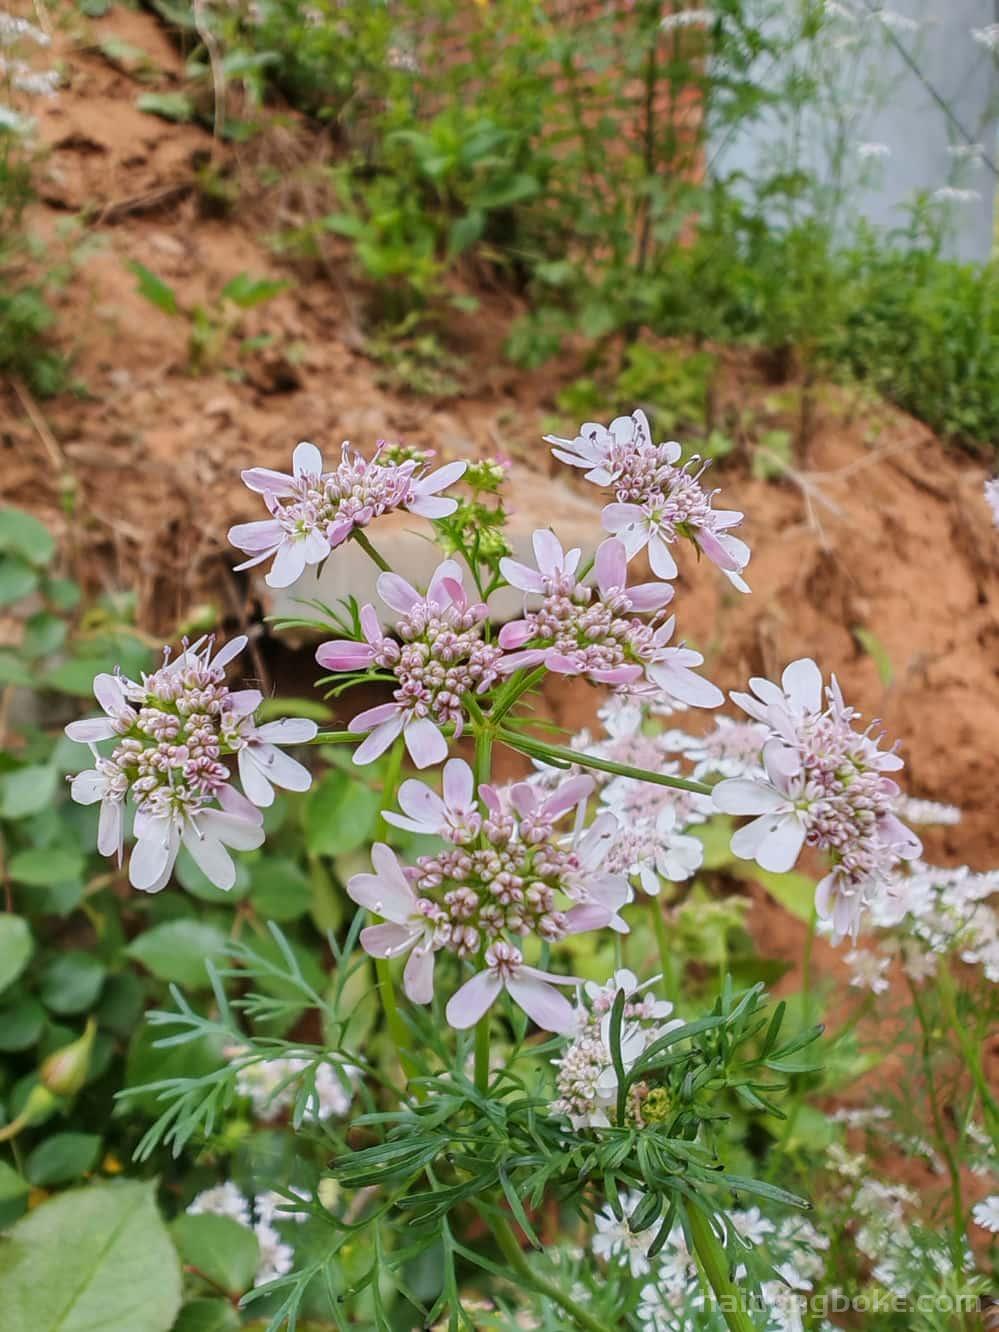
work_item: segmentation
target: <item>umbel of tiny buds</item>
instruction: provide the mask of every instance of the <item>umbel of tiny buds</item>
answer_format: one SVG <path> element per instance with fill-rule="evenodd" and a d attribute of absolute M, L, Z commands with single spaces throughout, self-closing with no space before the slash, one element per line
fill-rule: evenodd
<path fill-rule="evenodd" d="M 262 700 L 259 690 L 230 690 L 224 671 L 247 643 L 239 636 L 215 653 L 212 638 L 186 644 L 173 660 L 167 647 L 161 668 L 135 682 L 119 674 L 99 674 L 93 688 L 104 715 L 71 723 L 65 730 L 70 739 L 90 746 L 94 765 L 72 778 L 71 795 L 80 804 L 99 803 L 98 850 L 122 863 L 127 805 L 133 807 L 135 846 L 129 862 L 130 883 L 142 891 L 157 892 L 167 884 L 182 844 L 211 883 L 227 891 L 234 885 L 236 869 L 228 850 L 253 850 L 264 838 L 260 808 L 272 804 L 275 786 L 303 792 L 312 783 L 309 771 L 277 746 L 309 742 L 318 731 L 315 722 L 296 718 L 257 726 L 254 715 Z M 244 792 L 236 788 L 229 761 L 235 757 Z M 101 754 L 98 744 L 114 741 L 109 753 Z"/>
<path fill-rule="evenodd" d="M 595 785 L 590 777 L 571 777 L 546 796 L 528 783 L 517 783 L 505 793 L 483 784 L 475 792 L 472 771 L 463 759 L 450 759 L 445 767 L 443 798 L 416 780 L 404 783 L 399 795 L 402 816 L 386 810 L 386 820 L 410 831 L 444 838 L 446 848 L 419 857 L 414 866 L 402 868 L 393 850 L 378 842 L 372 850 L 373 873 L 355 875 L 346 885 L 350 898 L 384 920 L 361 931 L 361 946 L 375 957 L 407 956 L 403 988 L 414 1003 L 429 1003 L 433 997 L 437 954 L 449 953 L 480 968 L 448 1001 L 447 1020 L 455 1027 L 472 1026 L 504 990 L 547 1030 L 565 1031 L 573 1010 L 553 986 L 575 983 L 525 965 L 520 945 L 529 935 L 549 944 L 575 933 L 606 927 L 627 929 L 617 912 L 630 899 L 627 879 L 602 868 L 617 827 L 613 814 L 603 813 L 584 831 L 579 822 L 568 840 L 557 833 L 555 826 L 586 803 Z"/>

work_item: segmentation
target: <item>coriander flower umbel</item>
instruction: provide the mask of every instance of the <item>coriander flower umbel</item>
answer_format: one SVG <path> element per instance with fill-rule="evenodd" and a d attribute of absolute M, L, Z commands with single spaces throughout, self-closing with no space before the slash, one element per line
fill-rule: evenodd
<path fill-rule="evenodd" d="M 880 737 L 854 729 L 855 710 L 845 705 L 835 677 L 823 693 L 822 675 L 813 661 L 804 658 L 791 664 L 782 675 L 782 687 L 762 679 L 751 680 L 753 695 L 733 694 L 732 699 L 771 730 L 763 749 L 763 769 L 758 776 L 724 779 L 713 790 L 714 803 L 722 812 L 756 816 L 732 836 L 732 852 L 741 858 L 754 859 L 764 869 L 779 873 L 791 870 L 804 843 L 826 851 L 833 865 L 816 889 L 816 909 L 821 919 L 830 921 L 835 938 L 856 937 L 865 910 L 888 890 L 897 865 L 920 854 L 920 842 L 892 811 L 900 788 L 886 773 L 900 769 L 903 760 L 892 750 L 880 750 Z"/>
<path fill-rule="evenodd" d="M 502 674 L 542 664 L 550 671 L 566 675 L 582 675 L 595 683 L 616 686 L 628 692 L 661 691 L 692 706 L 714 707 L 724 700 L 720 690 L 690 669 L 703 663 L 701 654 L 680 646 L 668 646 L 674 627 L 673 616 L 662 622 L 661 613 L 674 594 L 668 583 L 651 583 L 627 587 L 627 556 L 622 542 L 609 538 L 598 547 L 594 564 L 595 586 L 582 583 L 576 576 L 580 555 L 578 548 L 565 553 L 558 539 L 548 529 L 538 529 L 532 536 L 537 566 L 536 570 L 509 558 L 501 561 L 501 571 L 511 585 L 542 600 L 537 609 L 526 609 L 523 618 L 504 625 L 497 641 L 509 653 L 497 665 Z"/>
<path fill-rule="evenodd" d="M 652 1225 L 637 1233 L 631 1229 L 630 1218 L 642 1201 L 642 1195 L 636 1191 L 631 1191 L 621 1201 L 623 1216 L 618 1218 L 608 1203 L 594 1218 L 596 1229 L 592 1242 L 592 1248 L 595 1255 L 608 1261 L 615 1260 L 627 1263 L 632 1277 L 637 1278 L 648 1274 L 652 1268 L 648 1253 L 658 1229 Z"/>
<path fill-rule="evenodd" d="M 585 470 L 586 479 L 615 492 L 617 502 L 606 506 L 601 519 L 605 529 L 623 540 L 629 560 L 646 548 L 653 572 L 664 579 L 676 578 L 678 569 L 670 547 L 683 537 L 693 541 L 708 559 L 715 563 L 740 591 L 750 591 L 740 575 L 750 560 L 750 548 L 728 531 L 742 522 L 743 513 L 712 508 L 715 491 L 706 490 L 700 482 L 709 463 L 696 456 L 678 468 L 682 447 L 674 441 L 653 445 L 648 419 L 640 409 L 629 416 L 614 419 L 608 428 L 593 422 L 584 423 L 574 440 L 546 435 L 557 459 Z"/>
<path fill-rule="evenodd" d="M 559 836 L 555 825 L 585 802 L 594 788 L 590 777 L 569 778 L 545 798 L 525 782 L 514 785 L 505 801 L 493 787 L 479 786 L 482 815 L 452 818 L 447 810 L 465 809 L 472 776 L 462 760 L 452 759 L 446 767 L 443 813 L 428 792 L 421 797 L 414 781 L 405 796 L 405 809 L 425 811 L 426 819 L 412 819 L 411 830 L 439 835 L 447 845 L 404 868 L 389 847 L 377 842 L 372 850 L 373 873 L 353 875 L 346 888 L 351 899 L 385 921 L 363 929 L 360 944 L 370 955 L 388 957 L 408 955 L 403 978 L 405 993 L 415 1003 L 429 1003 L 433 995 L 437 954 L 445 951 L 483 968 L 452 997 L 447 1010 L 448 1021 L 459 1028 L 475 1023 L 504 987 L 538 1024 L 558 1031 L 573 1011 L 552 986 L 576 982 L 525 966 L 519 944 L 532 935 L 549 944 L 574 933 L 607 926 L 620 927 L 618 912 L 628 899 L 628 885 L 622 877 L 605 872 L 602 865 L 611 833 L 612 815 L 601 816 L 588 830 L 578 826 L 568 842 Z"/>
<path fill-rule="evenodd" d="M 597 1127 L 608 1127 L 615 1121 L 618 1085 L 611 1048 L 610 1033 L 611 1011 L 618 993 L 623 991 L 626 1000 L 622 1011 L 621 1054 L 623 1066 L 628 1070 L 653 1042 L 682 1024 L 679 1020 L 670 1018 L 674 1007 L 668 1001 L 656 999 L 647 989 L 654 981 L 641 985 L 631 970 L 618 970 L 603 986 L 589 980 L 584 987 L 586 1003 L 577 1008 L 575 1034 L 558 1059 L 552 1061 L 557 1070 L 556 1085 L 558 1096 L 552 1107 L 553 1112 L 567 1117 L 575 1130 Z M 643 1124 L 642 1103 L 649 1090 L 643 1083 L 634 1086 L 626 1112 L 635 1123 Z"/>
<path fill-rule="evenodd" d="M 413 761 L 419 769 L 444 761 L 449 747 L 441 728 L 451 724 L 456 740 L 465 728 L 465 694 L 485 692 L 498 678 L 499 649 L 483 641 L 482 632 L 488 609 L 483 603 L 469 603 L 462 582 L 462 569 L 455 561 L 445 561 L 436 569 L 426 593 L 422 595 L 396 573 L 381 573 L 376 584 L 381 599 L 401 616 L 394 629 L 401 642 L 383 632 L 373 605 L 367 605 L 359 612 L 364 641 L 337 640 L 322 644 L 315 654 L 319 664 L 332 671 L 363 671 L 376 667 L 394 676 L 393 701 L 373 707 L 353 718 L 347 729 L 356 733 L 370 733 L 353 754 L 353 763 L 362 765 L 377 759 L 401 733 Z"/>
<path fill-rule="evenodd" d="M 428 473 L 416 458 L 393 464 L 378 461 L 385 443 L 380 443 L 371 461 L 354 452 L 348 441 L 342 444 L 340 462 L 325 472 L 321 453 L 313 443 L 301 442 L 294 451 L 291 475 L 264 468 L 252 468 L 241 473 L 247 488 L 262 495 L 271 518 L 234 526 L 228 533 L 230 542 L 251 557 L 237 568 L 243 570 L 275 557 L 266 581 L 271 587 L 284 588 L 296 581 L 308 565 L 318 564 L 354 532 L 387 512 L 400 508 L 432 520 L 454 513 L 458 502 L 438 494 L 460 478 L 467 463 L 453 462 Z"/>
<path fill-rule="evenodd" d="M 275 747 L 310 740 L 316 733 L 315 722 L 293 719 L 257 727 L 252 716 L 262 700 L 259 690 L 229 690 L 224 670 L 247 643 L 239 636 L 213 655 L 214 641 L 206 638 L 184 648 L 172 661 L 166 648 L 161 668 L 137 682 L 120 675 L 99 674 L 93 689 L 105 715 L 73 722 L 65 730 L 70 739 L 90 745 L 95 765 L 72 778 L 71 795 L 79 804 L 101 803 L 97 849 L 122 860 L 126 801 L 133 801 L 135 846 L 129 863 L 129 878 L 134 888 L 155 893 L 166 885 L 182 843 L 211 882 L 226 890 L 233 886 L 236 871 L 228 849 L 251 850 L 263 843 L 262 818 L 256 807 L 273 801 L 273 785 L 304 791 L 310 783 L 309 771 Z M 237 754 L 246 796 L 235 788 L 226 758 Z M 116 741 L 110 755 L 101 755 L 95 746 L 106 740 Z"/>

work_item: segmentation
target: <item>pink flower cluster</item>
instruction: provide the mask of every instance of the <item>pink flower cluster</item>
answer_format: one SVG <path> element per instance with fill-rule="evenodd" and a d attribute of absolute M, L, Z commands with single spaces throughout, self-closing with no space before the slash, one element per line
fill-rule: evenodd
<path fill-rule="evenodd" d="M 428 1003 L 433 996 L 436 955 L 443 950 L 478 966 L 476 974 L 459 988 L 446 1005 L 447 1022 L 460 1029 L 474 1025 L 504 989 L 540 1027 L 554 1031 L 568 1031 L 574 1022 L 573 1008 L 555 987 L 578 984 L 575 978 L 554 975 L 525 964 L 520 944 L 530 935 L 549 943 L 579 932 L 606 926 L 626 930 L 617 912 L 630 898 L 626 879 L 603 871 L 602 864 L 617 824 L 612 815 L 603 813 L 584 832 L 577 817 L 575 833 L 567 840 L 556 833 L 556 825 L 570 812 L 582 810 L 595 785 L 589 777 L 571 777 L 547 797 L 525 782 L 503 793 L 488 785 L 479 786 L 476 797 L 471 769 L 462 759 L 452 759 L 445 765 L 442 796 L 415 779 L 404 782 L 398 795 L 402 814 L 386 812 L 386 820 L 407 830 L 444 839 L 445 849 L 418 857 L 415 865 L 404 868 L 389 847 L 378 842 L 372 850 L 373 873 L 355 875 L 346 886 L 351 899 L 385 920 L 362 930 L 361 944 L 369 954 L 383 958 L 408 954 L 403 988 L 413 1002 Z"/>
<path fill-rule="evenodd" d="M 460 478 L 467 464 L 455 461 L 429 473 L 415 460 L 387 464 L 378 460 L 384 446 L 380 443 L 371 461 L 354 452 L 348 441 L 342 445 L 340 463 L 325 472 L 322 455 L 313 443 L 301 442 L 294 451 L 292 475 L 264 468 L 244 470 L 241 477 L 249 489 L 263 496 L 271 518 L 233 526 L 228 535 L 231 543 L 251 557 L 237 568 L 250 568 L 273 557 L 274 562 L 265 582 L 279 589 L 293 584 L 309 565 L 318 564 L 355 532 L 389 511 L 401 508 L 432 520 L 454 513 L 458 502 L 439 494 Z"/>
<path fill-rule="evenodd" d="M 743 513 L 712 508 L 715 491 L 706 490 L 701 482 L 708 464 L 696 456 L 680 467 L 681 446 L 675 442 L 653 444 L 648 419 L 640 409 L 629 416 L 617 417 L 608 427 L 592 422 L 584 423 L 575 439 L 545 436 L 558 460 L 585 470 L 586 479 L 615 492 L 617 502 L 604 507 L 602 526 L 623 542 L 629 560 L 646 548 L 653 572 L 660 578 L 673 579 L 679 573 L 671 548 L 681 538 L 692 540 L 741 592 L 750 591 L 741 575 L 750 559 L 749 547 L 729 531 L 742 522 Z"/>
<path fill-rule="evenodd" d="M 632 693 L 660 691 L 691 706 L 713 707 L 724 701 L 721 692 L 690 669 L 703 663 L 703 656 L 688 648 L 668 645 L 676 625 L 673 616 L 661 622 L 661 612 L 673 597 L 673 589 L 664 582 L 627 587 L 627 556 L 624 544 L 616 539 L 605 540 L 597 550 L 594 567 L 595 587 L 576 577 L 581 553 L 577 548 L 565 553 L 558 539 L 547 529 L 538 529 L 533 536 L 536 569 L 506 557 L 499 565 L 508 582 L 529 596 L 541 596 L 540 605 L 526 609 L 523 618 L 506 624 L 499 634 L 499 645 L 509 653 L 498 665 L 503 674 L 542 664 L 550 671 L 566 675 L 582 675 L 596 683 L 613 685 Z"/>
<path fill-rule="evenodd" d="M 349 730 L 369 734 L 354 752 L 353 762 L 363 765 L 380 756 L 401 733 L 414 764 L 421 768 L 444 761 L 449 746 L 441 727 L 452 726 L 455 739 L 461 736 L 466 717 L 465 694 L 483 692 L 497 680 L 500 649 L 483 641 L 482 632 L 488 609 L 481 603 L 469 603 L 462 582 L 462 568 L 454 561 L 444 561 L 437 569 L 424 596 L 396 573 L 383 573 L 376 584 L 382 601 L 401 616 L 394 627 L 400 641 L 383 633 L 374 606 L 364 605 L 359 615 L 364 641 L 336 640 L 322 644 L 316 652 L 317 662 L 328 670 L 356 672 L 374 669 L 389 673 L 394 679 L 393 701 L 373 707 L 351 719 Z"/>
<path fill-rule="evenodd" d="M 770 736 L 763 748 L 763 768 L 757 777 L 739 777 L 722 780 L 713 790 L 714 803 L 722 812 L 756 816 L 732 836 L 732 852 L 741 858 L 754 859 L 765 870 L 781 873 L 791 869 L 805 843 L 828 852 L 833 865 L 817 887 L 816 906 L 820 918 L 830 921 L 835 937 L 856 936 L 865 910 L 889 889 L 898 863 L 920 855 L 920 841 L 892 812 L 900 788 L 887 774 L 904 766 L 897 753 L 880 749 L 880 737 L 854 729 L 857 712 L 844 704 L 835 676 L 825 691 L 818 666 L 809 659 L 800 659 L 785 668 L 780 686 L 762 678 L 749 681 L 752 694 L 733 693 L 733 700 L 755 720 L 768 727 Z"/>
<path fill-rule="evenodd" d="M 310 772 L 276 746 L 310 741 L 318 729 L 313 721 L 290 719 L 257 726 L 253 715 L 263 699 L 258 690 L 229 690 L 224 670 L 248 641 L 239 636 L 213 655 L 212 639 L 186 645 L 174 660 L 165 648 L 163 666 L 137 683 L 120 675 L 98 674 L 93 689 L 105 715 L 71 723 L 65 730 L 70 739 L 90 745 L 95 765 L 72 778 L 71 795 L 80 804 L 100 803 L 98 850 L 122 860 L 127 798 L 133 801 L 135 846 L 129 864 L 130 883 L 141 891 L 157 892 L 166 885 L 182 844 L 212 883 L 227 891 L 235 882 L 235 867 L 227 849 L 248 850 L 259 847 L 264 837 L 259 809 L 273 803 L 275 786 L 302 792 L 310 786 Z M 233 786 L 226 758 L 235 754 L 244 795 Z M 96 746 L 107 739 L 117 742 L 109 756 L 101 755 Z"/>

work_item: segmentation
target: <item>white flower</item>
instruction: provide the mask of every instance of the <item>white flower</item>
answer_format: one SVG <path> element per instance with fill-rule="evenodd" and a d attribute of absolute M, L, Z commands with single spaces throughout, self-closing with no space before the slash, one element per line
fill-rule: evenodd
<path fill-rule="evenodd" d="M 990 1196 L 983 1201 L 975 1205 L 972 1210 L 972 1216 L 976 1225 L 994 1234 L 999 1233 L 999 1194 Z"/>
<path fill-rule="evenodd" d="M 629 1219 L 642 1200 L 639 1193 L 631 1192 L 621 1200 L 623 1216 L 619 1221 L 608 1204 L 594 1219 L 597 1231 L 592 1240 L 592 1249 L 595 1255 L 606 1260 L 627 1261 L 632 1277 L 646 1276 L 652 1268 L 647 1254 L 656 1234 L 656 1229 L 653 1225 L 636 1234 L 629 1228 Z"/>
<path fill-rule="evenodd" d="M 887 992 L 891 985 L 885 974 L 892 960 L 888 957 L 880 957 L 871 951 L 854 949 L 846 955 L 845 961 L 851 970 L 850 983 L 852 988 L 867 989 L 876 995 Z"/>
<path fill-rule="evenodd" d="M 747 1209 L 733 1212 L 730 1218 L 733 1229 L 749 1245 L 758 1245 L 764 1243 L 767 1236 L 773 1234 L 776 1228 L 770 1220 L 762 1215 L 758 1207 L 754 1206 Z"/>
<path fill-rule="evenodd" d="M 251 1227 L 251 1218 L 250 1205 L 247 1199 L 231 1181 L 226 1181 L 197 1194 L 185 1210 L 191 1215 L 210 1214 L 228 1217 L 247 1227 Z"/>
<path fill-rule="evenodd" d="M 995 51 L 999 46 L 999 23 L 994 23 L 981 28 L 972 28 L 971 35 L 973 40 L 991 51 Z"/>
<path fill-rule="evenodd" d="M 883 159 L 891 156 L 891 149 L 889 145 L 881 142 L 865 142 L 859 144 L 857 148 L 858 156 L 865 160 L 872 159 Z"/>
<path fill-rule="evenodd" d="M 931 198 L 938 202 L 971 203 L 981 200 L 982 196 L 978 190 L 948 186 L 943 186 L 933 191 Z"/>
<path fill-rule="evenodd" d="M 311 774 L 301 763 L 285 754 L 277 746 L 309 743 L 319 731 L 314 721 L 298 718 L 284 719 L 257 726 L 249 716 L 240 721 L 237 732 L 226 737 L 238 752 L 238 771 L 245 795 L 258 807 L 269 807 L 274 801 L 274 787 L 299 792 L 307 790 L 311 783 Z"/>
<path fill-rule="evenodd" d="M 285 1194 L 271 1190 L 256 1196 L 254 1200 L 254 1209 L 258 1222 L 272 1227 L 274 1222 L 288 1221 L 299 1223 L 308 1220 L 309 1211 L 294 1208 Z M 288 1187 L 287 1192 L 305 1202 L 312 1201 L 306 1191 Z"/>
<path fill-rule="evenodd" d="M 283 1241 L 277 1231 L 269 1224 L 262 1222 L 253 1227 L 259 1249 L 259 1258 L 257 1271 L 254 1280 L 254 1286 L 258 1287 L 287 1274 L 292 1268 L 294 1261 L 294 1252 L 291 1246 Z"/>

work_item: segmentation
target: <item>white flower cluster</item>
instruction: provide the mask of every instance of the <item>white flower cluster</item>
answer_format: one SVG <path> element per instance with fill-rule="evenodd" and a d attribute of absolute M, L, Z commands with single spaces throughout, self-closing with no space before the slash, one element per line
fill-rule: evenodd
<path fill-rule="evenodd" d="M 0 54 L 0 92 L 35 97 L 50 97 L 55 95 L 61 81 L 57 70 L 36 70 L 28 63 L 12 55 Z M 44 31 L 28 20 L 0 9 L 0 53 L 26 43 L 45 48 L 50 45 L 50 38 Z M 34 126 L 32 119 L 12 106 L 0 100 L 0 136 L 6 133 L 23 137 L 30 133 Z"/>
<path fill-rule="evenodd" d="M 558 1070 L 556 1081 L 558 1098 L 552 1105 L 553 1113 L 567 1116 L 575 1129 L 609 1126 L 615 1119 L 618 1081 L 612 1058 L 610 1032 L 612 1008 L 619 990 L 625 994 L 621 1033 L 622 1061 L 626 1072 L 656 1040 L 682 1024 L 678 1019 L 669 1019 L 674 1007 L 668 1001 L 655 999 L 629 970 L 622 969 L 602 986 L 590 981 L 583 987 L 588 1004 L 581 1003 L 577 1010 L 577 1031 L 560 1058 L 552 1061 Z M 643 1122 L 641 1093 L 637 1087 L 629 1111 L 638 1123 Z"/>
<path fill-rule="evenodd" d="M 596 1229 L 591 1246 L 595 1255 L 609 1263 L 627 1267 L 633 1278 L 650 1277 L 641 1290 L 637 1316 L 642 1332 L 687 1332 L 691 1329 L 716 1325 L 705 1320 L 705 1290 L 681 1226 L 674 1227 L 660 1253 L 650 1258 L 649 1252 L 658 1229 L 654 1226 L 635 1234 L 629 1228 L 629 1219 L 641 1201 L 641 1194 L 633 1191 L 621 1199 L 623 1215 L 619 1220 L 608 1205 L 595 1219 Z M 753 1207 L 729 1214 L 733 1244 L 747 1252 L 764 1245 L 765 1256 L 753 1255 L 753 1267 L 764 1274 L 758 1285 L 760 1301 L 766 1311 L 759 1332 L 792 1332 L 800 1327 L 800 1296 L 810 1293 L 825 1271 L 824 1251 L 829 1248 L 829 1240 L 804 1218 L 793 1214 L 775 1222 Z M 743 1283 L 749 1274 L 747 1264 L 739 1264 L 733 1276 Z"/>
<path fill-rule="evenodd" d="M 949 1235 L 921 1228 L 911 1217 L 919 1202 L 918 1195 L 904 1185 L 886 1182 L 867 1176 L 856 1191 L 850 1207 L 860 1223 L 856 1236 L 857 1248 L 870 1263 L 872 1278 L 894 1295 L 906 1298 L 927 1289 L 928 1283 L 936 1279 L 952 1282 L 956 1279 Z M 964 1275 L 974 1272 L 974 1257 L 969 1247 L 965 1253 L 962 1268 Z"/>
<path fill-rule="evenodd" d="M 294 1248 L 282 1238 L 274 1223 L 285 1221 L 300 1223 L 308 1219 L 308 1212 L 294 1208 L 285 1195 L 270 1191 L 255 1196 L 252 1203 L 230 1180 L 197 1194 L 186 1210 L 190 1215 L 211 1214 L 227 1217 L 252 1230 L 257 1241 L 259 1255 L 254 1287 L 261 1286 L 289 1273 L 294 1263 Z M 291 1188 L 291 1193 L 305 1201 L 309 1197 L 303 1192 Z"/>
<path fill-rule="evenodd" d="M 904 971 L 916 983 L 935 973 L 939 955 L 953 954 L 966 964 L 981 967 L 983 975 L 992 984 L 999 983 L 999 913 L 989 900 L 999 891 L 999 870 L 978 873 L 965 866 L 940 869 L 916 860 L 895 878 L 891 891 L 872 910 L 872 923 L 886 932 L 880 941 L 883 952 L 902 951 Z"/>
<path fill-rule="evenodd" d="M 313 1066 L 312 1061 L 296 1057 L 283 1057 L 271 1059 L 250 1061 L 240 1066 L 236 1074 L 236 1089 L 238 1094 L 250 1100 L 255 1118 L 262 1122 L 271 1123 L 280 1119 L 292 1109 L 298 1095 L 298 1085 L 303 1075 Z M 352 1069 L 339 1070 L 328 1061 L 315 1065 L 315 1088 L 308 1098 L 304 1118 L 305 1122 L 324 1122 L 331 1118 L 343 1118 L 348 1114 L 352 1101 L 351 1084 L 359 1071 Z M 230 1049 L 226 1052 L 231 1058 L 247 1052 L 243 1049 Z"/>

